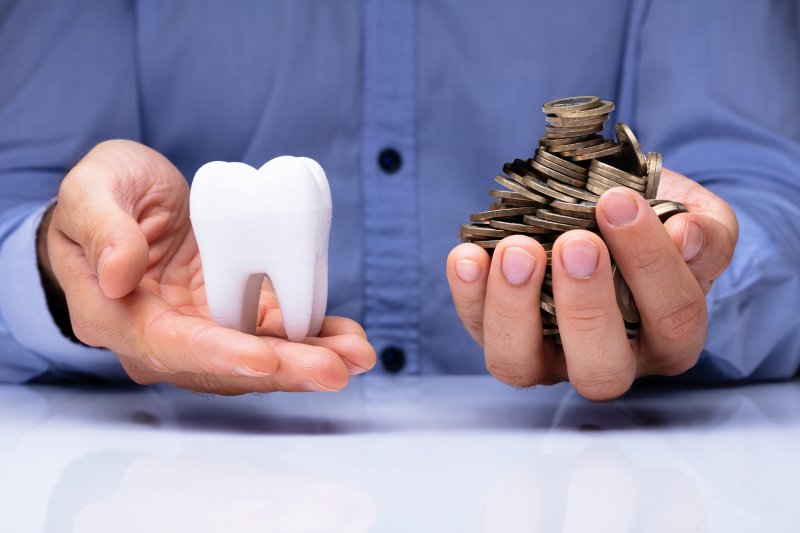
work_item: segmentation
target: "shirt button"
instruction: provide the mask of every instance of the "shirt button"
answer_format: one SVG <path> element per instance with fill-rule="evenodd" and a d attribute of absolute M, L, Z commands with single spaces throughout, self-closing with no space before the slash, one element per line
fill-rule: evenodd
<path fill-rule="evenodd" d="M 390 373 L 398 373 L 404 368 L 406 361 L 405 354 L 403 350 L 397 347 L 392 346 L 384 349 L 380 355 L 381 361 L 386 371 Z"/>
<path fill-rule="evenodd" d="M 402 166 L 402 157 L 394 148 L 386 148 L 379 153 L 378 158 L 378 163 L 382 170 L 388 174 L 392 174 L 398 171 Z"/>

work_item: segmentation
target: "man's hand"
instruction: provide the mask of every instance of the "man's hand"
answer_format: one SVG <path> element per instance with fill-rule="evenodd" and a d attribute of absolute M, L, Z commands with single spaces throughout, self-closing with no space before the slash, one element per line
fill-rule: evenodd
<path fill-rule="evenodd" d="M 205 297 L 201 262 L 188 214 L 188 185 L 177 169 L 167 159 L 147 147 L 130 141 L 107 141 L 95 147 L 63 180 L 55 210 L 42 222 L 48 224 L 46 239 L 38 248 L 43 275 L 58 283 L 65 293 L 72 327 L 77 338 L 89 345 L 108 348 L 116 354 L 132 379 L 141 384 L 168 382 L 187 389 L 222 394 L 240 394 L 248 392 L 334 390 L 344 388 L 350 376 L 374 367 L 375 355 L 362 328 L 352 320 L 327 316 L 319 337 L 305 339 L 304 343 L 293 343 L 281 338 L 283 328 L 275 295 L 266 281 L 260 303 L 258 337 L 218 326 L 210 319 Z"/>
<path fill-rule="evenodd" d="M 491 259 L 485 250 L 473 244 L 463 244 L 453 249 L 448 257 L 447 274 L 457 311 L 471 336 L 484 347 L 487 368 L 498 380 L 519 387 L 569 380 L 580 394 L 594 400 L 612 399 L 626 393 L 635 378 L 648 375 L 677 375 L 694 366 L 705 344 L 707 328 L 706 295 L 712 283 L 729 264 L 738 235 L 738 226 L 734 213 L 725 202 L 700 185 L 665 168 L 658 196 L 683 203 L 690 212 L 673 216 L 663 226 L 644 198 L 632 191 L 618 188 L 605 192 L 597 206 L 597 221 L 605 242 L 591 232 L 578 230 L 566 232 L 555 241 L 552 254 L 553 287 L 562 347 L 542 335 L 539 300 L 547 260 L 544 248 L 530 237 L 515 235 L 502 240 Z M 627 339 L 612 280 L 609 249 L 631 289 L 642 319 L 640 334 L 633 343 Z"/>

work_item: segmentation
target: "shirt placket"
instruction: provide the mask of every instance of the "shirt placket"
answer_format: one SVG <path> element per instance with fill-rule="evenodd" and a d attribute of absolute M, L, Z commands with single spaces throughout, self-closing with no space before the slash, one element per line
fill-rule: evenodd
<path fill-rule="evenodd" d="M 416 11 L 414 0 L 365 0 L 363 11 L 363 109 L 361 169 L 363 199 L 364 269 L 364 326 L 379 355 L 379 365 L 388 373 L 418 373 L 420 368 L 419 331 L 419 278 L 415 124 L 416 118 L 415 88 L 416 84 Z"/>

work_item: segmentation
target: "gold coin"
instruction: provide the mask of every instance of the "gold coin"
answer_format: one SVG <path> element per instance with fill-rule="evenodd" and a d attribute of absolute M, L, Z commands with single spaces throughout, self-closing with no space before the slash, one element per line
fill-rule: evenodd
<path fill-rule="evenodd" d="M 460 234 L 472 237 L 487 237 L 502 238 L 508 235 L 505 231 L 493 228 L 487 225 L 471 224 L 462 224 L 460 227 Z"/>
<path fill-rule="evenodd" d="M 495 181 L 511 190 L 520 194 L 533 201 L 538 203 L 540 205 L 548 205 L 552 200 L 528 189 L 521 184 L 499 174 L 495 176 Z"/>
<path fill-rule="evenodd" d="M 536 216 L 543 219 L 570 225 L 588 228 L 596 228 L 597 224 L 594 218 L 590 219 L 570 216 L 555 212 L 544 208 L 539 208 L 536 213 Z"/>
<path fill-rule="evenodd" d="M 470 215 L 470 220 L 473 222 L 487 221 L 492 219 L 516 217 L 528 214 L 535 214 L 537 207 L 513 207 L 515 208 L 499 209 L 474 213 Z"/>
<path fill-rule="evenodd" d="M 583 161 L 592 159 L 596 159 L 613 155 L 619 153 L 622 147 L 618 144 L 616 144 L 611 147 L 606 149 L 575 156 L 571 156 L 572 161 Z"/>
<path fill-rule="evenodd" d="M 600 143 L 596 143 L 587 147 L 581 147 L 565 151 L 563 150 L 558 150 L 559 154 L 565 157 L 573 157 L 604 150 L 611 148 L 615 146 L 613 141 L 603 139 Z M 551 152 L 557 151 L 552 149 L 548 150 Z"/>
<path fill-rule="evenodd" d="M 532 161 L 531 164 L 537 171 L 543 174 L 547 177 L 552 178 L 577 187 L 582 187 L 586 181 L 586 177 L 581 177 L 579 180 L 565 175 L 558 171 L 554 170 L 535 161 Z"/>
<path fill-rule="evenodd" d="M 564 118 L 583 118 L 592 117 L 609 114 L 615 109 L 614 103 L 610 101 L 601 101 L 601 105 L 583 110 L 568 110 L 565 108 L 556 112 L 551 112 L 547 114 L 554 114 Z"/>
<path fill-rule="evenodd" d="M 596 211 L 596 203 L 583 201 L 573 204 L 572 204 L 555 201 L 548 206 L 548 207 L 554 211 L 566 215 L 579 218 L 595 219 Z"/>
<path fill-rule="evenodd" d="M 526 177 L 523 182 L 525 186 L 551 198 L 569 203 L 573 203 L 577 201 L 576 198 L 571 197 L 560 192 L 548 186 L 545 181 L 543 181 L 535 177 Z"/>
<path fill-rule="evenodd" d="M 616 265 L 612 265 L 612 277 L 617 303 L 624 320 L 629 323 L 638 323 L 641 319 L 634 299 L 629 287 L 623 277 L 622 273 Z"/>
<path fill-rule="evenodd" d="M 596 203 L 599 199 L 599 196 L 586 189 L 582 188 L 573 187 L 569 185 L 557 182 L 553 180 L 548 180 L 547 185 L 553 189 L 569 196 L 573 198 Z M 571 203 L 578 203 L 576 202 L 568 202 Z"/>
<path fill-rule="evenodd" d="M 595 137 L 589 140 L 567 144 L 548 147 L 548 151 L 552 153 L 566 153 L 600 145 L 604 143 L 610 144 L 613 141 L 607 141 L 601 136 L 593 136 Z"/>
<path fill-rule="evenodd" d="M 532 226 L 527 224 L 515 222 L 509 222 L 497 220 L 491 220 L 489 223 L 491 227 L 518 233 L 544 234 L 552 232 L 545 228 Z"/>
<path fill-rule="evenodd" d="M 589 169 L 594 171 L 611 179 L 617 177 L 640 184 L 645 185 L 646 183 L 646 177 L 644 174 L 640 176 L 618 169 L 613 166 L 595 159 L 591 161 Z"/>
<path fill-rule="evenodd" d="M 544 149 L 541 148 L 536 151 L 536 158 L 544 158 L 560 166 L 577 173 L 586 176 L 588 172 L 587 168 L 577 164 L 559 156 L 551 153 Z"/>
<path fill-rule="evenodd" d="M 621 158 L 627 163 L 629 168 L 640 175 L 644 175 L 647 171 L 646 162 L 646 158 L 636 137 L 630 127 L 626 124 L 621 122 L 615 125 L 615 133 L 618 143 L 622 144 Z"/>
<path fill-rule="evenodd" d="M 590 170 L 589 174 L 589 178 L 595 182 L 610 187 L 626 187 L 640 192 L 644 192 L 646 186 L 618 178 L 615 180 L 610 179 L 595 172 Z"/>
<path fill-rule="evenodd" d="M 546 230 L 564 232 L 576 229 L 586 229 L 582 226 L 577 226 L 548 220 L 532 215 L 526 215 L 522 218 L 525 224 Z"/>
<path fill-rule="evenodd" d="M 655 152 L 649 152 L 647 156 L 647 185 L 644 196 L 648 199 L 656 198 L 660 182 L 662 167 L 662 154 Z"/>
<path fill-rule="evenodd" d="M 542 112 L 546 114 L 557 113 L 564 111 L 585 111 L 597 107 L 601 105 L 601 99 L 596 96 L 577 96 L 557 99 L 545 103 L 542 107 Z"/>

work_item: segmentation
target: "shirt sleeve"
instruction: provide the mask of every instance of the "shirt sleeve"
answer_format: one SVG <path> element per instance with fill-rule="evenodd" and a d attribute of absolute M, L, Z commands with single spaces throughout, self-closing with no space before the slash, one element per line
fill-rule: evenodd
<path fill-rule="evenodd" d="M 665 165 L 698 181 L 728 202 L 734 208 L 741 228 L 731 267 L 715 282 L 708 297 L 709 321 L 708 342 L 697 366 L 686 376 L 692 380 L 719 381 L 792 378 L 800 365 L 800 166 L 800 54 L 797 4 L 788 0 L 717 2 L 702 0 L 693 2 L 640 2 L 628 52 L 622 84 L 622 106 L 633 124 L 646 148 L 663 152 Z"/>
<path fill-rule="evenodd" d="M 100 141 L 112 138 L 141 139 L 135 62 L 134 3 L 120 1 L 96 2 L 85 0 L 54 3 L 41 0 L 27 2 L 12 2 L 0 7 L 0 63 L 2 70 L 0 89 L 0 382 L 22 382 L 46 375 L 90 375 L 109 378 L 123 375 L 116 358 L 107 352 L 82 346 L 64 337 L 50 315 L 39 276 L 35 245 L 36 231 L 45 208 L 56 196 L 61 179 L 83 154 Z"/>

